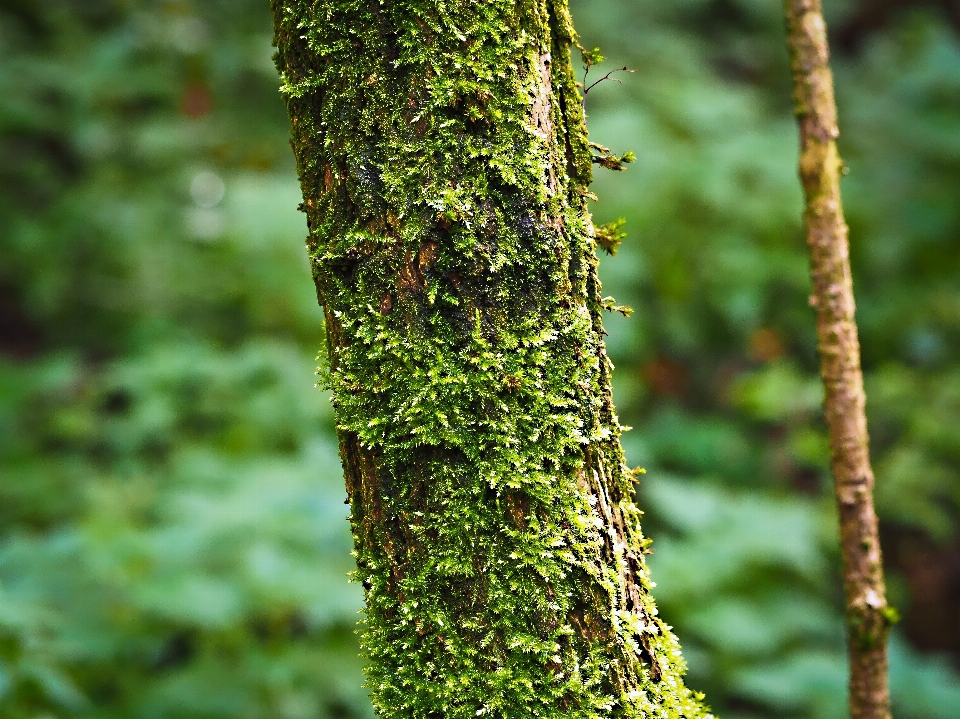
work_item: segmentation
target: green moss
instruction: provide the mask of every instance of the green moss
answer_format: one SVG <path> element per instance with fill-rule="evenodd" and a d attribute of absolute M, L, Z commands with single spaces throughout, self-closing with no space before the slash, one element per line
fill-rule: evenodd
<path fill-rule="evenodd" d="M 278 54 L 310 232 L 308 244 L 320 300 L 326 309 L 330 371 L 356 547 L 357 577 L 367 592 L 362 634 L 371 697 L 382 717 L 499 717 L 704 716 L 699 700 L 682 682 L 683 664 L 677 643 L 655 610 L 643 556 L 646 549 L 610 395 L 610 365 L 603 347 L 601 313 L 611 303 L 600 296 L 593 226 L 585 205 L 592 161 L 569 51 L 576 41 L 565 2 L 495 0 L 488 2 L 309 2 L 274 0 Z"/>

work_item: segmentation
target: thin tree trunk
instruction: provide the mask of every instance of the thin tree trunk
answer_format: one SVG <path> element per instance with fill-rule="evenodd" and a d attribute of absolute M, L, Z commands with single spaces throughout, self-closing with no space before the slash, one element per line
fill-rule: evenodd
<path fill-rule="evenodd" d="M 873 504 L 874 477 L 870 462 L 864 394 L 848 246 L 848 231 L 842 211 L 839 182 L 842 165 L 837 148 L 838 127 L 825 26 L 819 0 L 786 0 L 786 15 L 801 145 L 799 168 L 806 199 L 805 218 L 813 284 L 811 303 L 815 309 L 833 473 L 839 511 L 848 632 L 850 709 L 852 719 L 886 719 L 890 716 L 887 671 L 887 637 L 893 613 L 886 601 L 877 519 Z"/>
<path fill-rule="evenodd" d="M 365 588 L 366 607 L 361 633 L 370 693 L 380 716 L 397 718 L 576 717 L 705 716 L 700 698 L 682 684 L 683 663 L 676 640 L 653 606 L 630 469 L 625 465 L 604 347 L 593 225 L 586 207 L 592 164 L 571 57 L 574 35 L 565 0 L 490 0 L 483 2 L 388 0 L 272 0 L 280 69 L 310 234 L 307 241 L 319 298 L 325 310 L 332 386 L 357 558 L 356 578 Z"/>

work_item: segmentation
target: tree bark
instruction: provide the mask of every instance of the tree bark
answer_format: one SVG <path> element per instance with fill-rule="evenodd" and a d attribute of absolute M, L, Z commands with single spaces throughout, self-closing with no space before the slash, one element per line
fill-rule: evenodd
<path fill-rule="evenodd" d="M 877 519 L 872 496 L 874 477 L 870 462 L 863 383 L 849 258 L 848 233 L 841 205 L 839 181 L 842 168 L 836 142 L 839 133 L 825 26 L 819 0 L 786 0 L 786 13 L 801 149 L 799 169 L 806 200 L 805 219 L 813 285 L 811 304 L 815 307 L 822 377 L 825 389 L 825 406 L 839 514 L 848 633 L 850 709 L 852 719 L 886 719 L 890 716 L 887 671 L 887 636 L 894 613 L 886 601 Z"/>
<path fill-rule="evenodd" d="M 361 634 L 371 698 L 382 717 L 707 717 L 699 696 L 685 687 L 679 646 L 653 604 L 631 474 L 623 459 L 600 318 L 609 301 L 600 297 L 593 225 L 586 207 L 592 160 L 570 55 L 575 37 L 565 0 L 491 0 L 482 3 L 436 0 L 272 0 L 280 69 L 310 234 L 307 243 L 328 336 L 329 372 L 350 507 L 357 568 L 367 599 Z"/>

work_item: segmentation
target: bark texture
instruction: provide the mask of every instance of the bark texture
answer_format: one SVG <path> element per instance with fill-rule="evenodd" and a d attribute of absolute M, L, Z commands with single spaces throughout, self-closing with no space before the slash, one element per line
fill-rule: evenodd
<path fill-rule="evenodd" d="M 365 588 L 366 608 L 360 630 L 372 700 L 382 717 L 706 717 L 706 709 L 682 681 L 684 667 L 677 642 L 654 606 L 630 470 L 624 463 L 600 316 L 612 303 L 600 295 L 594 230 L 586 205 L 592 158 L 570 55 L 576 40 L 565 0 L 344 0 L 338 1 L 272 0 L 280 69 L 310 234 L 307 242 L 320 302 L 325 309 L 332 388 L 355 542 L 356 578 Z"/>
<path fill-rule="evenodd" d="M 843 216 L 839 183 L 842 167 L 836 141 L 839 134 L 825 25 L 819 0 L 786 0 L 786 16 L 801 146 L 799 169 L 806 200 L 805 218 L 813 284 L 811 303 L 815 307 L 822 377 L 825 389 L 825 409 L 840 520 L 850 667 L 850 709 L 853 719 L 889 719 L 887 636 L 894 613 L 886 601 L 877 519 L 873 503 L 874 477 L 870 461 L 863 383 L 848 246 L 848 230 Z"/>

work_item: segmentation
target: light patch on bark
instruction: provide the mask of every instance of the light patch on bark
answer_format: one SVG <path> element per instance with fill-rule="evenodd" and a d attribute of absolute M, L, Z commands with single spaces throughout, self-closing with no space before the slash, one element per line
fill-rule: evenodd
<path fill-rule="evenodd" d="M 551 63 L 551 56 L 549 52 L 545 52 L 538 57 L 538 80 L 532 106 L 532 125 L 535 133 L 544 139 L 549 141 L 553 134 L 550 99 L 552 92 L 550 71 Z"/>
<path fill-rule="evenodd" d="M 543 52 L 537 59 L 537 81 L 532 106 L 531 121 L 533 131 L 550 146 L 553 144 L 554 127 L 553 129 L 551 99 L 553 92 L 551 80 L 551 56 L 549 52 Z M 556 192 L 557 184 L 554 162 L 547 163 L 545 182 L 548 192 L 551 196 Z"/>

